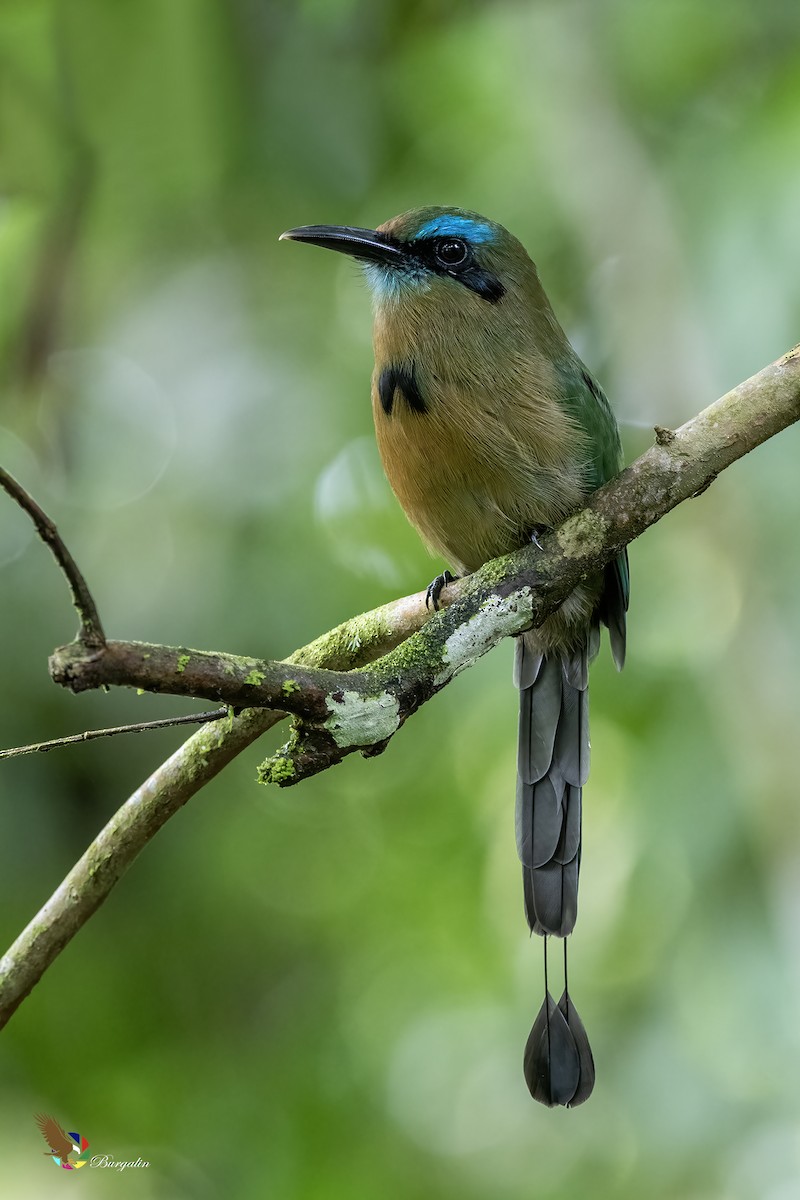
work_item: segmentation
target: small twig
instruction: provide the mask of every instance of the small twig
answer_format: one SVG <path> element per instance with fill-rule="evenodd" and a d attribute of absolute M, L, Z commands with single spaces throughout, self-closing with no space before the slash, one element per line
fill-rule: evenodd
<path fill-rule="evenodd" d="M 24 746 L 0 750 L 0 760 L 21 756 L 38 752 L 45 753 L 52 749 L 121 734 L 137 733 L 175 726 L 207 723 L 217 721 L 229 716 L 231 710 L 226 707 L 203 713 L 190 714 L 127 725 L 85 731 L 80 733 Z"/>
<path fill-rule="evenodd" d="M 80 619 L 80 640 L 88 649 L 100 649 L 105 645 L 106 639 L 95 603 L 84 578 L 74 559 L 61 538 L 54 523 L 17 480 L 0 466 L 0 485 L 31 518 L 40 537 L 50 549 L 56 561 L 66 578 L 72 595 L 73 604 Z"/>

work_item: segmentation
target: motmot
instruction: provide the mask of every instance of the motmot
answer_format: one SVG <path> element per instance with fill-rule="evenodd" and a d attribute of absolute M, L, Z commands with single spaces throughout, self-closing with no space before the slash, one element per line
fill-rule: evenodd
<path fill-rule="evenodd" d="M 450 565 L 428 588 L 427 600 L 437 607 L 442 588 L 459 576 L 546 534 L 580 506 L 589 493 L 617 474 L 623 462 L 618 426 L 605 394 L 571 346 L 548 301 L 535 266 L 522 244 L 498 223 L 461 208 L 425 207 L 406 212 L 373 229 L 328 225 L 296 227 L 280 237 L 349 254 L 362 264 L 374 306 L 372 404 L 378 446 L 388 482 L 425 544 Z M 532 1096 L 548 1106 L 581 1104 L 593 1090 L 595 1070 L 588 1038 L 568 991 L 566 940 L 576 923 L 581 844 L 582 789 L 589 770 L 588 669 L 599 648 L 601 624 L 608 628 L 612 655 L 619 670 L 624 665 L 629 584 L 627 553 L 582 582 L 544 623 L 516 637 L 514 677 L 520 696 L 515 838 L 522 865 L 524 908 L 530 930 L 544 938 L 545 997 L 526 1044 L 523 1073 Z M 557 1004 L 550 995 L 547 970 L 547 937 L 564 939 L 564 990 Z"/>

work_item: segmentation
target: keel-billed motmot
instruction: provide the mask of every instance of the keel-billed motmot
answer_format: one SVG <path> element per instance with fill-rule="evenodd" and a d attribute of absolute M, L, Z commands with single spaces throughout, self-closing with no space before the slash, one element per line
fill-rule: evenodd
<path fill-rule="evenodd" d="M 361 261 L 374 299 L 374 368 L 372 402 L 378 445 L 388 479 L 405 512 L 427 545 L 463 575 L 541 535 L 579 507 L 586 495 L 618 472 L 622 453 L 616 421 L 604 394 L 571 347 L 543 291 L 535 267 L 521 243 L 498 224 L 467 210 L 430 207 L 403 213 L 374 230 L 326 225 L 295 228 L 281 237 L 341 251 Z M 564 942 L 564 992 L 556 1005 L 547 988 L 546 936 L 567 937 L 575 926 L 581 845 L 581 793 L 589 768 L 587 667 L 599 648 L 600 624 L 608 626 L 614 662 L 623 667 L 629 582 L 627 557 L 623 555 L 601 573 L 584 581 L 542 625 L 516 638 L 515 681 L 521 691 L 516 818 L 518 852 L 522 862 L 525 912 L 531 930 L 545 937 L 545 1000 L 529 1035 L 524 1061 L 525 1078 L 533 1097 L 548 1105 L 579 1105 L 591 1093 L 595 1073 L 588 1039 L 568 993 Z M 434 604 L 450 574 L 446 571 L 428 589 Z"/>

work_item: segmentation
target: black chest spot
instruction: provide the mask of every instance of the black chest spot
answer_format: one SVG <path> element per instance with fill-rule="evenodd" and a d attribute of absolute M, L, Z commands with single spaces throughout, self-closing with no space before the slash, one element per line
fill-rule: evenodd
<path fill-rule="evenodd" d="M 416 378 L 414 362 L 410 364 L 394 364 L 383 368 L 378 379 L 378 392 L 381 405 L 387 416 L 392 416 L 395 398 L 398 394 L 412 412 L 423 415 L 427 412 L 427 406 Z"/>

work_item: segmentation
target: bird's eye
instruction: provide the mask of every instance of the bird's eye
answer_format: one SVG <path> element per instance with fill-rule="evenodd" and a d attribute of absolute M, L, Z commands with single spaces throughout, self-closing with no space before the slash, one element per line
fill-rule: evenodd
<path fill-rule="evenodd" d="M 466 261 L 468 254 L 468 246 L 466 242 L 460 239 L 442 239 L 436 243 L 436 258 L 441 265 L 448 268 L 460 266 Z"/>

